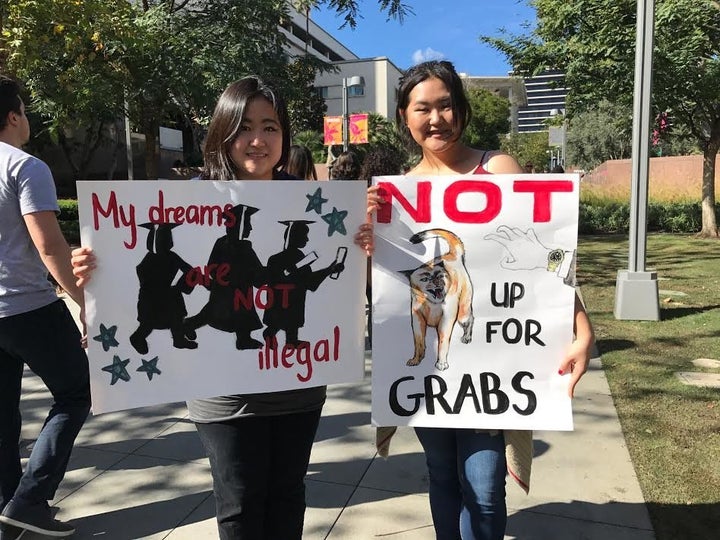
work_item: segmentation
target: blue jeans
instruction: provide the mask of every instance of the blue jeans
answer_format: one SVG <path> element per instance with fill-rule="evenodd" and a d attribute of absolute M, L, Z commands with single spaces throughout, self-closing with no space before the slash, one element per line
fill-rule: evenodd
<path fill-rule="evenodd" d="M 319 422 L 321 409 L 314 411 L 284 415 L 244 417 L 225 422 L 207 423 L 196 423 L 196 427 L 209 458 L 213 479 L 219 534 L 220 540 L 301 540 L 305 508 L 305 476 L 307 472 L 312 446 Z"/>
<path fill-rule="evenodd" d="M 505 482 L 506 468 L 504 438 L 501 431 L 494 435 L 469 429 L 414 428 L 419 440 L 424 449 L 429 473 L 429 493 L 431 509 L 437 540 L 503 540 L 506 524 Z"/>
<path fill-rule="evenodd" d="M 90 408 L 89 370 L 87 357 L 81 346 L 81 335 L 65 303 L 60 300 L 49 305 L 29 312 L 0 319 L 0 510 L 13 498 L 18 505 L 43 503 L 54 498 L 56 490 L 65 473 L 75 439 L 87 416 Z M 32 450 L 24 475 L 21 466 L 19 444 L 21 429 L 20 401 L 24 363 L 44 382 L 55 400 Z"/>

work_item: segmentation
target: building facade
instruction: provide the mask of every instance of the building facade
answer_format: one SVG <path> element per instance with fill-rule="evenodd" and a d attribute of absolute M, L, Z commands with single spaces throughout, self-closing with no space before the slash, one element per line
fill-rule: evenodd
<path fill-rule="evenodd" d="M 527 94 L 527 105 L 519 108 L 518 115 L 518 132 L 535 132 L 548 131 L 547 119 L 558 114 L 564 114 L 566 106 L 567 89 L 565 85 L 564 73 L 560 71 L 547 71 L 536 76 L 523 78 Z"/>

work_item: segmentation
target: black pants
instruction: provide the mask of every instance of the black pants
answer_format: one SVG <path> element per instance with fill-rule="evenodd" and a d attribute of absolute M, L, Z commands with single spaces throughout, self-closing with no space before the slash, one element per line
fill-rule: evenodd
<path fill-rule="evenodd" d="M 224 422 L 195 424 L 209 458 L 212 473 L 220 540 L 301 540 L 305 508 L 305 489 L 304 478 L 307 472 L 312 445 L 319 422 L 321 410 L 275 416 L 246 417 Z"/>
<path fill-rule="evenodd" d="M 29 312 L 0 319 L 0 511 L 13 497 L 18 505 L 43 503 L 54 498 L 56 490 L 64 476 L 75 439 L 90 410 L 90 397 L 88 360 L 81 346 L 81 336 L 71 314 L 61 299 L 49 305 Z M 43 427 L 35 443 L 23 475 L 19 447 L 19 439 L 21 431 L 20 398 L 24 363 L 43 381 L 53 396 L 53 402 Z"/>

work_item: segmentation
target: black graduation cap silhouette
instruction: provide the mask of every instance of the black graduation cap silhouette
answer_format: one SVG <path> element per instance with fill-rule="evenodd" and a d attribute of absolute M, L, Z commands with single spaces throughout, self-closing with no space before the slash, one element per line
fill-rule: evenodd
<path fill-rule="evenodd" d="M 149 230 L 146 243 L 147 250 L 152 253 L 156 253 L 162 251 L 168 251 L 173 248 L 172 230 L 180 225 L 176 223 L 162 223 L 160 224 L 148 222 L 138 225 Z"/>
<path fill-rule="evenodd" d="M 302 230 L 306 234 L 309 230 L 308 224 L 316 223 L 315 221 L 309 220 L 284 220 L 278 222 L 286 227 L 284 234 L 284 241 L 283 248 L 287 249 L 289 241 L 292 235 L 297 234 Z"/>
<path fill-rule="evenodd" d="M 259 209 L 248 205 L 239 204 L 230 209 L 230 211 L 235 217 L 235 224 L 231 227 L 226 227 L 226 232 L 229 234 L 238 234 L 239 239 L 244 239 L 248 237 L 251 230 L 250 217 L 255 213 L 259 211 Z"/>

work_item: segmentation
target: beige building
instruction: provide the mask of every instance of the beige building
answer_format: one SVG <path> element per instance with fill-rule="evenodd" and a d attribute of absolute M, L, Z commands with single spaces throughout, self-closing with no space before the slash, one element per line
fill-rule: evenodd
<path fill-rule="evenodd" d="M 402 74 L 401 70 L 385 57 L 356 59 L 334 62 L 337 72 L 329 72 L 318 75 L 315 80 L 316 89 L 324 99 L 327 106 L 327 115 L 342 115 L 342 102 L 343 80 L 353 77 L 361 77 L 364 83 L 361 87 L 348 87 L 348 110 L 350 114 L 357 112 L 375 112 L 390 119 L 394 118 L 397 101 L 397 87 Z"/>

